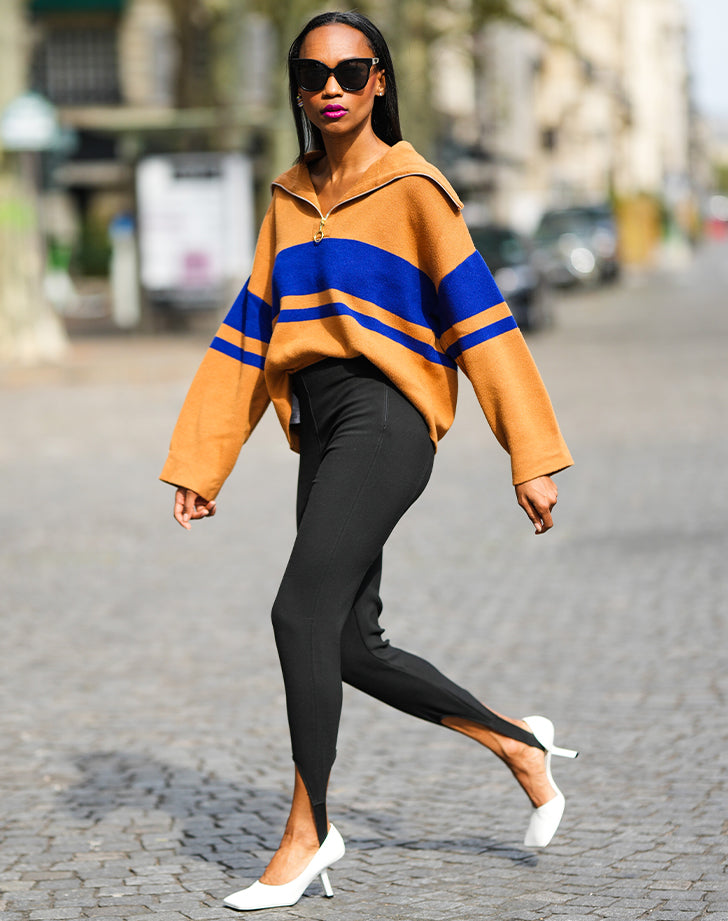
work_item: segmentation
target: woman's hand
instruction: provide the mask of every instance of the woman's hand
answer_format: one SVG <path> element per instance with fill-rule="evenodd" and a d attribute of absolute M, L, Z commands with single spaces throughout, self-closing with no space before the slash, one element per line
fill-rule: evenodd
<path fill-rule="evenodd" d="M 558 488 L 549 476 L 541 476 L 515 486 L 518 504 L 522 507 L 533 524 L 537 535 L 544 533 L 553 527 L 551 512 L 557 501 Z"/>
<path fill-rule="evenodd" d="M 215 516 L 216 504 L 214 500 L 207 501 L 198 495 L 194 490 L 178 487 L 176 490 L 174 508 L 174 518 L 185 529 L 191 529 L 191 521 L 198 519 Z"/>

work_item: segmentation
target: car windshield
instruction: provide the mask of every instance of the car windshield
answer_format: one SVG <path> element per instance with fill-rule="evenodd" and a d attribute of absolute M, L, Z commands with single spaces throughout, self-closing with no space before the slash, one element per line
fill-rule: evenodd
<path fill-rule="evenodd" d="M 534 236 L 537 241 L 541 242 L 556 239 L 564 234 L 571 233 L 589 234 L 597 226 L 606 226 L 611 219 L 608 211 L 595 206 L 590 208 L 570 209 L 562 211 L 546 212 L 542 217 Z"/>
<path fill-rule="evenodd" d="M 493 227 L 471 228 L 471 234 L 476 247 L 491 268 L 519 265 L 527 261 L 528 257 L 524 245 L 516 234 L 506 229 Z"/>

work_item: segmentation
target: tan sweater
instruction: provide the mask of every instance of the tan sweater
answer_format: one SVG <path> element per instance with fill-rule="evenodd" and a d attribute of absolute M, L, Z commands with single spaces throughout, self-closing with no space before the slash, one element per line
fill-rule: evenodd
<path fill-rule="evenodd" d="M 161 480 L 193 489 L 208 501 L 216 496 L 235 463 L 239 452 L 271 400 L 292 449 L 297 450 L 296 426 L 291 424 L 291 374 L 325 357 L 366 357 L 381 369 L 423 414 L 435 445 L 451 426 L 456 408 L 458 367 L 468 376 L 492 430 L 510 457 L 514 484 L 572 465 L 547 393 L 524 340 L 485 263 L 475 249 L 460 212 L 462 204 L 444 176 L 404 142 L 397 143 L 367 171 L 357 185 L 326 216 L 321 213 L 306 163 L 299 164 L 274 181 L 272 201 L 261 228 L 250 278 L 221 325 L 193 381 L 176 426 Z"/>

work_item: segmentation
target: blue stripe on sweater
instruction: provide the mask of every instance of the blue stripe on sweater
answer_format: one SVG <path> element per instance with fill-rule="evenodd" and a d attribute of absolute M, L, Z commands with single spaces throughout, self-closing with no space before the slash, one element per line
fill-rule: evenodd
<path fill-rule="evenodd" d="M 496 305 L 503 303 L 504 299 L 480 253 L 476 251 L 442 279 L 438 290 L 439 309 L 443 331 L 464 320 Z"/>
<path fill-rule="evenodd" d="M 211 343 L 210 348 L 231 357 L 244 364 L 263 369 L 265 364 L 265 359 L 260 355 L 251 352 L 245 351 L 240 347 L 232 344 L 219 337 L 215 337 Z"/>
<path fill-rule="evenodd" d="M 464 336 L 455 342 L 446 350 L 447 354 L 454 360 L 458 357 L 465 351 L 475 346 L 498 336 L 506 332 L 517 328 L 516 322 L 512 316 L 508 316 L 498 321 Z"/>
<path fill-rule="evenodd" d="M 434 285 L 427 275 L 408 261 L 373 245 L 353 240 L 325 237 L 320 244 L 307 243 L 293 246 L 282 251 L 276 257 L 273 273 L 273 305 L 278 308 L 282 297 L 310 295 L 332 290 L 336 290 L 373 303 L 408 322 L 434 330 L 439 335 L 437 296 Z M 396 215 L 391 215 L 390 220 L 396 220 Z"/>
<path fill-rule="evenodd" d="M 272 334 L 273 318 L 279 311 L 281 297 L 297 297 L 338 290 L 374 304 L 406 322 L 432 330 L 437 338 L 455 324 L 504 301 L 481 255 L 476 251 L 442 280 L 438 292 L 428 276 L 408 261 L 373 245 L 353 240 L 326 237 L 318 246 L 310 242 L 285 249 L 276 256 L 273 272 L 273 305 L 250 292 L 246 282 L 223 322 L 247 338 L 269 344 Z M 446 355 L 421 340 L 339 302 L 332 302 L 319 307 L 283 311 L 279 319 L 283 322 L 304 321 L 342 315 L 351 316 L 363 327 L 384 336 L 435 363 L 455 368 L 454 360 L 465 350 L 516 327 L 511 318 L 492 324 L 463 337 L 451 345 Z M 266 359 L 217 336 L 210 347 L 243 363 L 263 369 Z"/>
<path fill-rule="evenodd" d="M 358 312 L 341 302 L 333 302 L 328 304 L 307 308 L 281 310 L 278 322 L 283 323 L 289 322 L 294 323 L 345 315 L 354 318 L 360 326 L 384 336 L 390 340 L 395 342 L 422 356 L 431 362 L 455 369 L 455 362 L 428 344 L 365 314 Z"/>
<path fill-rule="evenodd" d="M 224 323 L 239 332 L 243 333 L 245 337 L 253 338 L 266 343 L 270 342 L 272 332 L 271 307 L 266 302 L 249 291 L 247 281 L 224 319 Z"/>

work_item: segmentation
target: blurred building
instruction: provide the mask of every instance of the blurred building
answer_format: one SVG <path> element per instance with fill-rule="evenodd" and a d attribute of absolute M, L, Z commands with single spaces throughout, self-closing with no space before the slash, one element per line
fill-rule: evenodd
<path fill-rule="evenodd" d="M 545 208 L 609 202 L 619 213 L 624 258 L 647 263 L 667 225 L 685 234 L 695 222 L 696 185 L 705 185 L 707 142 L 690 107 L 684 0 L 512 0 L 513 17 L 477 22 L 476 12 L 494 14 L 490 6 L 466 0 L 445 3 L 372 0 L 365 4 L 390 37 L 398 68 L 403 121 L 409 139 L 441 164 L 477 215 L 530 231 Z M 270 177 L 291 162 L 296 153 L 281 52 L 313 3 L 270 5 L 267 13 L 253 13 L 243 0 L 4 0 L 0 26 L 0 110 L 28 89 L 39 93 L 54 105 L 65 142 L 35 157 L 0 153 L 0 291 L 16 291 L 6 304 L 36 301 L 38 263 L 46 260 L 46 293 L 60 310 L 92 313 L 108 309 L 115 244 L 124 248 L 122 264 L 130 266 L 139 207 L 136 178 L 139 162 L 146 157 L 204 153 L 249 155 L 256 169 L 259 217 Z M 158 167 L 157 175 L 190 180 L 225 172 L 207 160 L 195 166 L 189 159 Z M 188 258 L 190 280 L 204 276 L 203 254 L 193 251 Z M 201 208 L 222 213 L 223 206 L 208 196 Z M 179 200 L 191 200 L 201 189 L 189 186 Z M 26 241 L 43 236 L 46 254 Z"/>
<path fill-rule="evenodd" d="M 39 154 L 35 182 L 45 250 L 47 294 L 61 312 L 87 317 L 109 313 L 116 243 L 131 255 L 138 207 L 136 175 L 139 162 L 146 156 L 193 153 L 244 153 L 258 145 L 264 99 L 246 92 L 250 85 L 243 66 L 228 79 L 224 71 L 231 61 L 254 59 L 259 65 L 266 52 L 265 31 L 229 15 L 224 22 L 213 4 L 195 0 L 4 0 L 0 29 L 0 106 L 28 90 L 40 94 L 53 105 L 68 142 L 64 148 Z M 218 180 L 226 170 L 208 157 L 195 174 L 189 158 L 184 163 L 185 180 Z M 190 255 L 190 278 L 203 276 L 200 252 Z M 4 174 L 17 173 L 16 157 L 9 155 L 4 158 Z M 127 300 L 132 287 L 128 281 L 121 286 Z M 249 194 L 239 207 L 252 208 Z M 244 54 L 254 41 L 255 54 Z M 132 257 L 121 262 L 134 269 Z M 252 210 L 245 218 L 252 226 Z"/>
<path fill-rule="evenodd" d="M 492 218 L 530 231 L 544 209 L 571 205 L 611 202 L 617 205 L 624 222 L 625 239 L 630 241 L 632 220 L 639 216 L 641 241 L 634 239 L 627 257 L 641 262 L 650 255 L 633 247 L 653 249 L 645 219 L 656 236 L 664 213 L 682 213 L 693 196 L 691 173 L 692 128 L 686 41 L 686 14 L 681 0 L 559 0 L 553 16 L 534 3 L 529 28 L 502 20 L 486 27 L 471 49 L 453 42 L 440 49 L 442 71 L 450 75 L 440 82 L 436 104 L 449 115 L 452 131 L 443 148 L 456 179 Z"/>
<path fill-rule="evenodd" d="M 728 194 L 728 119 L 713 119 L 708 130 L 708 136 L 704 142 L 708 149 L 708 158 L 712 171 L 712 176 L 715 189 L 725 195 Z"/>

